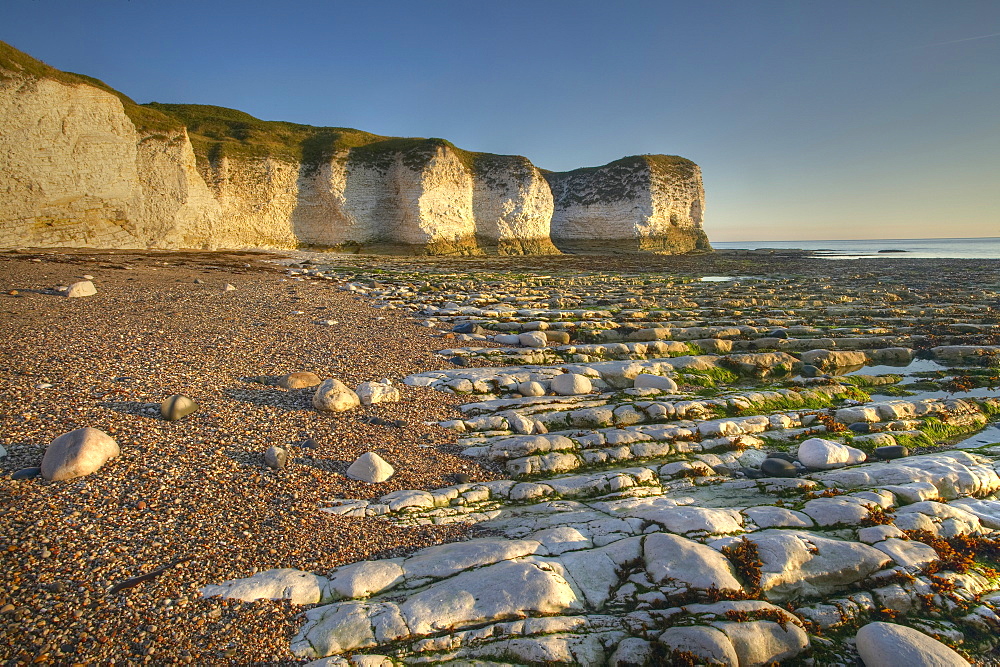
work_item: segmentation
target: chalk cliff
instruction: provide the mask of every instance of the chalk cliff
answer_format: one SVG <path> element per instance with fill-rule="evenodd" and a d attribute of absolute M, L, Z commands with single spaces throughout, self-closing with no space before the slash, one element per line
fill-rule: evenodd
<path fill-rule="evenodd" d="M 704 193 L 699 166 L 689 160 L 675 156 L 644 155 L 624 158 L 600 167 L 584 168 L 562 173 L 549 172 L 545 174 L 551 186 L 555 203 L 551 226 L 551 237 L 560 250 L 577 251 L 601 247 L 626 251 L 655 251 L 686 252 L 694 250 L 711 250 L 702 227 Z"/>
<path fill-rule="evenodd" d="M 237 110 L 198 105 L 139 104 L 95 79 L 56 70 L 0 41 L 0 247 L 206 248 L 315 247 L 401 252 L 522 254 L 612 248 L 677 252 L 709 248 L 700 226 L 704 199 L 698 167 L 685 159 L 660 156 L 626 158 L 602 167 L 562 173 L 542 172 L 524 157 L 467 152 L 442 139 L 389 138 L 347 128 L 326 128 L 260 120 Z"/>

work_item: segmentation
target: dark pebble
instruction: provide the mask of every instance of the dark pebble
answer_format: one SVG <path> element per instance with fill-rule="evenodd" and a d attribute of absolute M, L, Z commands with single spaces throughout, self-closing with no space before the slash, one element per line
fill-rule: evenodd
<path fill-rule="evenodd" d="M 454 475 L 455 482 L 460 484 L 469 483 L 471 480 L 471 475 L 464 473 L 458 473 Z"/>
<path fill-rule="evenodd" d="M 762 463 L 760 469 L 761 474 L 768 477 L 781 477 L 785 478 L 796 477 L 798 474 L 798 470 L 794 464 L 782 458 L 772 458 L 768 457 Z"/>
<path fill-rule="evenodd" d="M 467 358 L 462 356 L 456 356 L 449 359 L 449 362 L 457 366 L 464 367 L 468 367 L 469 363 Z"/>
<path fill-rule="evenodd" d="M 909 456 L 909 451 L 905 446 L 897 445 L 887 446 L 877 447 L 874 451 L 874 456 L 879 459 L 888 460 L 903 458 Z"/>
<path fill-rule="evenodd" d="M 785 339 L 789 338 L 787 331 L 783 329 L 774 329 L 766 334 L 766 337 Z"/>
<path fill-rule="evenodd" d="M 787 452 L 776 451 L 772 451 L 767 453 L 767 458 L 781 459 L 792 463 L 796 460 L 794 456 Z"/>
<path fill-rule="evenodd" d="M 762 478 L 766 476 L 761 470 L 750 468 L 742 468 L 741 471 L 747 478 L 752 479 L 758 479 Z"/>
<path fill-rule="evenodd" d="M 819 369 L 815 366 L 808 364 L 802 366 L 801 375 L 806 378 L 813 378 L 819 376 Z"/>
<path fill-rule="evenodd" d="M 453 328 L 453 332 L 463 334 L 481 334 L 485 331 L 482 327 L 474 322 L 464 322 L 457 325 Z"/>
<path fill-rule="evenodd" d="M 407 421 L 402 419 L 392 420 L 391 424 L 396 427 L 400 428 L 404 428 L 409 425 Z"/>
<path fill-rule="evenodd" d="M 24 468 L 17 471 L 12 474 L 11 478 L 15 480 L 27 479 L 31 479 L 37 476 L 41 473 L 41 467 L 27 467 L 29 468 Z"/>
<path fill-rule="evenodd" d="M 313 449 L 318 447 L 318 442 L 312 438 L 308 438 L 300 443 L 298 447 Z"/>
<path fill-rule="evenodd" d="M 870 423 L 865 422 L 857 422 L 849 425 L 848 428 L 853 432 L 862 434 L 869 433 L 872 431 Z"/>

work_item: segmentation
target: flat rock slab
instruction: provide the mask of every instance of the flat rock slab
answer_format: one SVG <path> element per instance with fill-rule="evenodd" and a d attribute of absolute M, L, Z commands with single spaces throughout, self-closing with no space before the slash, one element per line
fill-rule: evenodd
<path fill-rule="evenodd" d="M 215 585 L 208 585 L 201 589 L 203 597 L 218 596 L 245 601 L 253 601 L 262 599 L 281 600 L 288 600 L 295 604 L 314 604 L 320 601 L 322 591 L 327 583 L 324 578 L 311 573 L 289 568 L 264 571 L 247 578 L 232 580 Z"/>
<path fill-rule="evenodd" d="M 864 579 L 880 569 L 891 560 L 886 554 L 868 545 L 832 539 L 818 534 L 801 531 L 772 529 L 749 534 L 747 538 L 756 544 L 762 564 L 761 587 L 768 599 L 781 601 L 794 597 L 810 598 L 824 595 L 844 589 Z"/>
<path fill-rule="evenodd" d="M 737 579 L 734 567 L 731 562 L 717 551 L 707 546 L 679 536 L 665 533 L 654 533 L 644 538 L 643 553 L 646 570 L 653 582 L 662 583 L 668 580 L 674 580 L 690 588 L 703 589 L 716 588 L 720 590 L 742 591 L 743 587 Z"/>

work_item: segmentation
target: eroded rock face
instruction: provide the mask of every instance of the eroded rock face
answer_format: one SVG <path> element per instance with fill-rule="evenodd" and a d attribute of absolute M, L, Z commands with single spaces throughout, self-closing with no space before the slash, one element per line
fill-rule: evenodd
<path fill-rule="evenodd" d="M 684 251 L 708 246 L 700 227 L 704 201 L 698 167 L 686 160 L 665 156 L 627 158 L 594 170 L 545 175 L 524 157 L 465 152 L 440 139 L 397 139 L 332 128 L 305 128 L 306 138 L 270 152 L 244 128 L 225 141 L 196 134 L 211 108 L 172 104 L 142 108 L 82 79 L 32 62 L 50 75 L 39 77 L 13 65 L 0 79 L 0 152 L 6 156 L 0 174 L 6 195 L 0 203 L 0 243 L 5 247 L 218 248 L 325 246 L 358 246 L 403 253 L 480 254 L 557 253 L 550 234 L 553 224 L 568 242 L 613 242 L 622 249 Z M 218 119 L 226 127 L 240 112 L 217 108 Z M 253 128 L 268 124 L 246 116 Z"/>
<path fill-rule="evenodd" d="M 545 174 L 552 188 L 555 209 L 552 218 L 552 239 L 560 249 L 573 251 L 618 248 L 624 250 L 652 250 L 679 252 L 710 248 L 702 227 L 705 202 L 700 170 L 694 163 L 678 156 L 631 156 L 599 167 Z"/>

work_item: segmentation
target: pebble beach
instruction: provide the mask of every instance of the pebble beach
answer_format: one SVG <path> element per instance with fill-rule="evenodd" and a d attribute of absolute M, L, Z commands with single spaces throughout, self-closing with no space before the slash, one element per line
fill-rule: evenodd
<path fill-rule="evenodd" d="M 520 503 L 570 503 L 562 511 L 591 512 L 581 504 L 661 497 L 676 507 L 725 507 L 739 527 L 651 530 L 658 517 L 601 539 L 581 517 L 582 550 L 674 533 L 705 548 L 727 535 L 752 535 L 769 524 L 751 521 L 750 503 L 703 502 L 707 488 L 760 483 L 765 452 L 781 444 L 796 490 L 845 494 L 845 482 L 822 478 L 795 449 L 809 435 L 863 436 L 895 433 L 913 457 L 934 456 L 985 427 L 995 389 L 986 381 L 964 388 L 970 407 L 943 433 L 954 406 L 929 426 L 912 416 L 847 418 L 845 410 L 888 401 L 850 389 L 914 382 L 894 396 L 925 400 L 917 377 L 841 384 L 835 357 L 811 354 L 813 340 L 819 350 L 851 350 L 868 377 L 897 377 L 883 367 L 907 351 L 979 346 L 981 358 L 995 355 L 998 260 L 881 260 L 831 262 L 800 253 L 720 253 L 712 256 L 463 258 L 334 257 L 311 253 L 22 250 L 0 254 L 0 425 L 0 491 L 6 516 L 0 536 L 0 658 L 7 664 L 302 664 L 316 658 L 297 639 L 304 627 L 332 627 L 313 606 L 285 600 L 203 596 L 204 587 L 285 568 L 329 577 L 350 563 L 398 561 L 425 549 L 470 540 L 537 539 L 504 512 Z M 40 465 L 46 447 L 59 435 L 83 427 L 98 428 L 114 438 L 122 452 L 92 474 L 61 482 L 17 473 Z M 858 660 L 849 619 L 826 623 L 819 611 L 806 611 L 771 624 L 800 628 L 770 658 L 838 665 Z M 775 417 L 765 429 L 672 433 L 673 449 L 612 455 L 607 430 L 628 431 L 637 442 L 644 424 L 669 422 L 696 431 L 722 402 L 682 415 L 696 401 L 738 401 L 734 414 Z M 312 407 L 313 388 L 282 390 L 276 380 L 292 372 L 311 372 L 349 385 L 386 379 L 400 389 L 400 400 L 331 414 Z M 695 585 L 670 588 L 644 578 L 632 594 L 618 581 L 600 604 L 565 607 L 579 614 L 634 614 L 699 600 Z M 364 649 L 387 661 L 485 659 L 532 665 L 537 659 L 415 644 L 402 634 L 400 640 L 347 646 L 330 660 Z M 625 646 L 653 661 L 668 640 L 598 628 L 583 634 L 595 646 L 554 662 L 588 663 L 587 656 L 627 665 Z M 645 366 L 671 383 L 642 387 L 612 362 L 651 364 L 660 357 L 725 356 L 728 372 Z M 868 548 L 861 517 L 826 521 L 802 496 L 793 525 Z M 777 376 L 801 388 L 831 387 L 824 404 L 790 407 L 744 395 Z M 942 615 L 938 636 L 974 664 L 996 664 L 990 647 L 964 632 L 956 613 Z M 530 460 L 513 452 L 512 437 L 566 437 L 563 458 Z M 345 475 L 350 464 L 367 451 L 376 453 L 395 468 L 389 480 L 373 485 Z M 860 492 L 888 512 L 923 500 L 874 477 Z M 382 497 L 457 488 L 446 499 L 484 488 L 477 501 L 402 505 Z M 159 404 L 175 393 L 193 398 L 200 409 L 176 422 L 162 419 Z M 964 505 L 970 533 L 993 540 L 992 507 Z M 489 619 L 462 617 L 450 631 L 511 618 L 552 616 L 558 610 L 521 609 Z M 882 560 L 864 576 L 897 567 L 920 579 L 929 561 Z M 548 368 L 587 378 L 584 388 L 557 390 Z M 976 492 L 960 489 L 949 499 L 992 502 L 996 489 L 984 481 Z M 987 446 L 965 464 L 987 477 L 996 453 Z M 86 279 L 97 285 L 94 296 L 68 299 L 60 289 Z M 872 590 L 880 583 L 856 578 L 820 597 Z M 857 612 L 855 620 L 892 619 L 882 599 L 870 594 L 873 610 Z M 286 467 L 265 466 L 264 451 L 275 445 L 288 451 Z M 583 408 L 613 413 L 606 423 L 561 414 Z M 996 589 L 984 569 L 979 583 L 969 610 Z M 627 467 L 628 488 L 594 482 Z M 538 557 L 558 559 L 563 553 L 538 536 Z M 787 614 L 822 601 L 784 597 Z M 740 436 L 762 435 L 756 445 L 740 440 L 729 459 L 720 452 Z M 760 485 L 760 506 L 777 501 L 775 486 Z M 518 480 L 537 486 L 538 496 L 512 494 Z M 740 599 L 762 599 L 740 574 Z M 389 604 L 402 603 L 410 593 L 374 592 Z M 741 373 L 736 353 L 767 355 L 744 362 L 756 368 Z M 648 345 L 659 339 L 679 347 L 660 356 Z M 550 477 L 576 475 L 553 496 Z M 539 344 L 508 338 L 542 330 Z M 988 377 L 964 370 L 937 379 Z M 953 390 L 925 401 L 951 401 L 963 388 Z M 543 393 L 533 399 L 523 383 L 536 382 Z M 596 449 L 586 433 L 601 433 L 602 455 Z M 719 439 L 715 455 L 699 443 Z"/>

